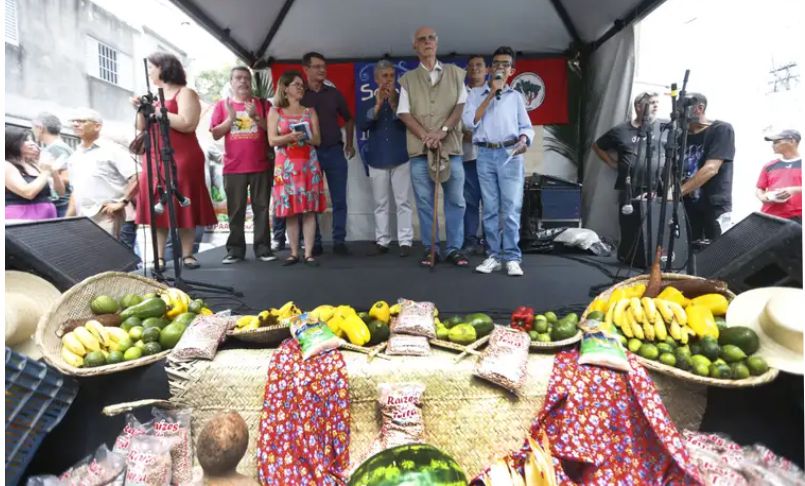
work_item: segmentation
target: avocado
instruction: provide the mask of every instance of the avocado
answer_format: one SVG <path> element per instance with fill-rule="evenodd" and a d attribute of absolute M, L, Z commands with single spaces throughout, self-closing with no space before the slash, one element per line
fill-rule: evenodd
<path fill-rule="evenodd" d="M 390 332 L 389 327 L 385 324 L 378 320 L 373 319 L 366 323 L 368 329 L 370 334 L 370 339 L 366 345 L 373 346 L 385 341 L 388 340 Z"/>
<path fill-rule="evenodd" d="M 553 325 L 550 331 L 551 341 L 559 341 L 570 338 L 576 335 L 578 331 L 576 324 L 571 320 L 565 320 L 563 319 Z"/>
<path fill-rule="evenodd" d="M 189 326 L 193 321 L 197 315 L 196 313 L 190 312 L 180 314 L 171 322 L 183 324 L 185 326 Z"/>
<path fill-rule="evenodd" d="M 465 316 L 465 322 L 471 325 L 475 330 L 477 338 L 483 337 L 491 333 L 494 328 L 494 323 L 489 315 L 481 313 L 475 313 Z"/>
<path fill-rule="evenodd" d="M 158 297 L 147 299 L 139 304 L 124 309 L 121 313 L 121 319 L 126 320 L 128 317 L 135 316 L 141 319 L 146 319 L 150 317 L 162 317 L 166 311 L 166 304 L 162 299 Z"/>
<path fill-rule="evenodd" d="M 739 326 L 726 328 L 720 331 L 718 342 L 721 346 L 730 344 L 738 347 L 747 355 L 753 355 L 759 348 L 759 340 L 757 334 L 750 328 Z"/>

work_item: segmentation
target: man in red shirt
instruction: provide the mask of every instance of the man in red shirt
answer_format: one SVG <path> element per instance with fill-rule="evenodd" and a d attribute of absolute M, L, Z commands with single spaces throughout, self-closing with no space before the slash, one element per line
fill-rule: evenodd
<path fill-rule="evenodd" d="M 272 168 L 267 156 L 267 143 L 266 120 L 270 106 L 267 100 L 252 97 L 252 79 L 250 70 L 243 65 L 231 69 L 230 78 L 232 97 L 218 101 L 214 108 L 210 130 L 214 139 L 218 140 L 223 137 L 225 141 L 223 173 L 230 232 L 226 245 L 228 254 L 221 263 L 230 264 L 243 260 L 246 252 L 244 228 L 247 200 L 250 196 L 254 220 L 253 247 L 256 258 L 266 262 L 276 259 L 271 250 L 269 227 L 269 203 L 273 180 Z"/>
<path fill-rule="evenodd" d="M 782 158 L 774 160 L 764 165 L 757 182 L 756 195 L 763 203 L 761 211 L 768 214 L 796 221 L 802 223 L 802 160 L 797 148 L 802 138 L 799 131 L 788 129 L 774 135 L 765 137 L 765 140 L 772 142 L 772 148 L 776 154 L 781 154 Z"/>

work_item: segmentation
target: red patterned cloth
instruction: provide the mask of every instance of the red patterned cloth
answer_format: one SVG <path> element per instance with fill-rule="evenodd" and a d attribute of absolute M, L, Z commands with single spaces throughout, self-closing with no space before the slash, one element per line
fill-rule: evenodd
<path fill-rule="evenodd" d="M 542 411 L 532 424 L 530 435 L 537 438 L 544 430 L 550 439 L 558 481 L 562 484 L 612 485 L 617 484 L 663 485 L 668 484 L 702 484 L 685 447 L 685 441 L 676 428 L 645 370 L 632 355 L 628 355 L 633 372 L 627 374 L 596 366 L 578 365 L 578 350 L 567 350 L 556 355 L 547 395 Z"/>
<path fill-rule="evenodd" d="M 259 431 L 257 456 L 259 482 L 264 485 L 344 485 L 349 464 L 350 414 L 350 400 L 345 362 L 340 352 L 335 350 L 303 360 L 296 340 L 286 339 L 273 355 L 269 367 Z"/>

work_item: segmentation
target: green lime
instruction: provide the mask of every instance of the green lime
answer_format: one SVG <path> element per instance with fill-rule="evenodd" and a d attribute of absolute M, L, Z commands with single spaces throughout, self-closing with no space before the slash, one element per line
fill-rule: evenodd
<path fill-rule="evenodd" d="M 637 352 L 642 357 L 646 359 L 652 360 L 656 360 L 659 356 L 659 351 L 657 347 L 652 344 L 644 343 Z"/>
<path fill-rule="evenodd" d="M 675 348 L 679 347 L 678 346 L 677 342 L 671 337 L 669 336 L 665 339 L 664 343 L 670 346 L 675 349 Z"/>
<path fill-rule="evenodd" d="M 131 328 L 130 328 L 128 332 L 129 336 L 131 340 L 136 342 L 136 341 L 141 339 L 143 335 L 144 328 L 141 326 L 135 326 Z"/>
<path fill-rule="evenodd" d="M 665 352 L 659 355 L 659 361 L 664 364 L 672 367 L 676 366 L 677 362 L 675 355 L 671 352 Z"/>
<path fill-rule="evenodd" d="M 104 295 L 101 295 L 92 300 L 90 304 L 91 311 L 95 314 L 109 314 L 116 313 L 119 309 L 119 305 L 117 301 L 112 297 Z"/>
<path fill-rule="evenodd" d="M 124 353 L 120 351 L 111 351 L 107 359 L 107 363 L 110 364 L 114 364 L 119 363 L 124 361 Z"/>
<path fill-rule="evenodd" d="M 718 344 L 715 339 L 706 339 L 710 337 L 708 335 L 700 341 L 701 349 L 701 354 L 705 356 L 712 361 L 718 359 L 720 349 Z"/>
<path fill-rule="evenodd" d="M 683 345 L 685 346 L 680 346 L 675 348 L 675 353 L 677 356 L 682 355 L 684 355 L 688 357 L 692 356 L 693 352 L 692 354 L 690 347 L 687 345 Z"/>
<path fill-rule="evenodd" d="M 709 369 L 709 373 L 711 378 L 722 379 L 730 379 L 732 374 L 732 370 L 728 365 L 714 362 Z"/>
<path fill-rule="evenodd" d="M 709 370 L 709 367 L 712 363 L 708 358 L 700 354 L 694 354 L 691 358 L 692 364 L 693 362 L 694 367 L 701 365 L 706 366 Z"/>
<path fill-rule="evenodd" d="M 545 316 L 540 314 L 535 316 L 534 325 L 534 329 L 539 333 L 544 333 L 548 332 L 549 328 L 548 321 Z"/>
<path fill-rule="evenodd" d="M 84 366 L 91 367 L 102 366 L 106 364 L 106 359 L 102 352 L 98 351 L 93 351 L 84 356 Z"/>
<path fill-rule="evenodd" d="M 552 312 L 553 311 L 549 311 L 544 313 L 544 315 L 548 323 L 554 323 L 558 321 L 558 317 L 557 317 L 556 313 Z"/>
<path fill-rule="evenodd" d="M 696 375 L 705 377 L 709 376 L 710 372 L 710 367 L 707 365 L 703 363 L 694 363 L 693 366 L 693 371 Z"/>
<path fill-rule="evenodd" d="M 160 337 L 160 329 L 156 327 L 150 327 L 143 330 L 142 340 L 146 343 L 159 341 Z"/>
<path fill-rule="evenodd" d="M 722 346 L 720 352 L 720 356 L 728 363 L 732 363 L 739 362 L 743 360 L 747 357 L 745 353 L 737 346 L 731 344 L 727 344 Z"/>
<path fill-rule="evenodd" d="M 731 365 L 732 374 L 732 378 L 737 380 L 749 378 L 751 375 L 749 368 L 743 362 L 738 362 Z"/>
<path fill-rule="evenodd" d="M 617 334 L 617 336 L 621 345 L 625 348 L 626 348 L 628 344 L 628 340 L 625 336 L 621 334 Z"/>
<path fill-rule="evenodd" d="M 139 358 L 143 356 L 143 351 L 139 347 L 133 346 L 125 351 L 123 356 L 125 361 L 129 361 L 134 360 Z"/>
<path fill-rule="evenodd" d="M 673 353 L 674 349 L 674 348 L 664 342 L 661 342 L 656 345 L 661 354 L 664 353 Z"/>
<path fill-rule="evenodd" d="M 763 374 L 767 372 L 769 368 L 768 365 L 763 358 L 757 355 L 753 355 L 746 359 L 746 365 L 753 376 L 758 376 Z"/>
<path fill-rule="evenodd" d="M 602 321 L 605 319 L 605 315 L 603 312 L 599 311 L 593 311 L 588 314 L 587 319 L 590 319 Z"/>
<path fill-rule="evenodd" d="M 163 349 L 171 349 L 176 346 L 185 331 L 185 327 L 180 324 L 176 324 L 174 323 L 167 326 L 161 331 L 159 341 L 160 344 Z M 454 329 L 459 326 L 454 326 Z"/>
<path fill-rule="evenodd" d="M 691 343 L 689 346 L 690 352 L 691 350 L 691 355 L 701 355 L 702 353 L 702 349 L 701 345 L 697 342 L 698 343 Z"/>
<path fill-rule="evenodd" d="M 685 347 L 679 347 L 674 351 L 674 355 L 676 359 L 676 366 L 683 370 L 690 370 L 692 366 L 692 362 L 689 348 Z"/>
<path fill-rule="evenodd" d="M 528 332 L 528 336 L 529 335 L 531 341 L 537 341 L 539 333 L 535 330 L 532 330 Z"/>
<path fill-rule="evenodd" d="M 145 345 L 145 342 L 141 339 L 137 341 L 136 341 L 134 345 L 134 347 L 141 348 L 139 349 L 144 349 Z"/>
<path fill-rule="evenodd" d="M 718 316 L 714 318 L 716 324 L 719 330 L 720 331 L 727 328 L 726 320 L 723 316 Z"/>
<path fill-rule="evenodd" d="M 578 313 L 572 312 L 563 317 L 562 320 L 569 321 L 571 321 L 577 324 L 579 321 Z"/>
<path fill-rule="evenodd" d="M 132 328 L 136 326 L 142 326 L 142 321 L 139 317 L 131 316 L 122 322 L 119 327 L 127 332 Z"/>
<path fill-rule="evenodd" d="M 128 294 L 120 299 L 120 304 L 123 309 L 139 304 L 143 301 L 143 297 L 135 294 Z"/>
<path fill-rule="evenodd" d="M 538 336 L 538 342 L 551 342 L 551 338 L 549 333 L 539 333 Z"/>
<path fill-rule="evenodd" d="M 639 339 L 635 338 L 632 338 L 628 340 L 627 346 L 630 352 L 637 353 L 641 347 L 643 343 Z"/>
<path fill-rule="evenodd" d="M 151 355 L 156 354 L 162 351 L 162 348 L 158 342 L 149 342 L 144 345 L 143 352 L 144 355 Z"/>
<path fill-rule="evenodd" d="M 205 307 L 205 302 L 201 299 L 194 299 L 188 306 L 188 311 L 197 314 Z"/>

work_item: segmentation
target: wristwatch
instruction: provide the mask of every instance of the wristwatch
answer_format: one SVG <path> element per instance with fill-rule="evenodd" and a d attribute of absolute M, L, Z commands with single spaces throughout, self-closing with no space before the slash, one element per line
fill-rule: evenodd
<path fill-rule="evenodd" d="M 449 132 L 450 128 L 446 125 L 445 125 L 441 127 L 441 131 L 445 132 Z"/>

